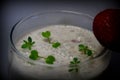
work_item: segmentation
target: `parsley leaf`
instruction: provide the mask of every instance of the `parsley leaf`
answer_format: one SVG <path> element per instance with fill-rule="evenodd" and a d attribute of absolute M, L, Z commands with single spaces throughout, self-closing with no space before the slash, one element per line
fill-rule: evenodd
<path fill-rule="evenodd" d="M 53 49 L 54 48 L 58 48 L 61 44 L 58 42 L 56 42 L 52 44 Z"/>
<path fill-rule="evenodd" d="M 34 40 L 33 42 L 31 37 L 28 37 L 28 40 L 23 40 L 24 43 L 22 44 L 21 48 L 26 49 L 26 48 L 30 50 L 31 50 L 31 49 L 34 43 L 35 44 Z"/>

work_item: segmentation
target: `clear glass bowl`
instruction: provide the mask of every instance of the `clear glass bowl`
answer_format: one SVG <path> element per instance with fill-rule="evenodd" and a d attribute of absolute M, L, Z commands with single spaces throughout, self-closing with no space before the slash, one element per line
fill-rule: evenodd
<path fill-rule="evenodd" d="M 58 80 L 56 79 L 77 80 L 87 80 L 92 79 L 96 77 L 102 73 L 107 67 L 109 63 L 111 55 L 109 50 L 105 49 L 100 53 L 100 55 L 90 60 L 84 62 L 80 64 L 80 69 L 79 73 L 76 74 L 76 73 L 63 72 L 63 74 L 59 74 L 60 73 L 62 68 L 64 68 L 68 69 L 68 65 L 59 65 L 61 66 L 49 65 L 45 64 L 35 61 L 33 61 L 29 59 L 24 57 L 16 48 L 15 43 L 25 34 L 37 29 L 42 28 L 49 25 L 70 25 L 79 26 L 83 28 L 85 28 L 91 31 L 92 31 L 92 27 L 93 17 L 87 14 L 77 12 L 62 10 L 58 11 L 46 11 L 42 13 L 37 13 L 22 19 L 14 25 L 11 31 L 10 38 L 10 43 L 9 62 L 9 76 L 11 80 L 16 79 L 24 79 L 35 80 L 54 79 Z M 39 74 L 39 70 L 41 70 L 42 69 L 44 73 L 46 70 L 46 74 L 49 74 L 49 76 L 44 76 L 46 75 Z M 101 62 L 94 67 L 93 67 L 97 62 Z M 21 68 L 21 67 L 26 68 L 26 70 L 22 69 Z M 31 63 L 35 64 L 33 65 L 29 64 Z M 59 75 L 55 76 L 53 75 L 57 74 Z"/>

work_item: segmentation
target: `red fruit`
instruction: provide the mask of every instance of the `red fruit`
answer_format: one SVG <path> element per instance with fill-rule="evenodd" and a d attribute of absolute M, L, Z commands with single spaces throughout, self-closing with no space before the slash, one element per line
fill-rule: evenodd
<path fill-rule="evenodd" d="M 99 13 L 98 13 L 94 19 L 93 26 L 93 30 L 94 34 L 100 43 L 105 47 L 107 47 L 107 48 L 117 52 L 120 52 L 120 9 L 107 9 L 103 11 Z"/>

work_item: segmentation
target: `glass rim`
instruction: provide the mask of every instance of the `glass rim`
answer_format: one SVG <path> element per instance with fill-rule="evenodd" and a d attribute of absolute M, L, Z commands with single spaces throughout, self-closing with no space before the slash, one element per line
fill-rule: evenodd
<path fill-rule="evenodd" d="M 30 15 L 26 16 L 28 17 L 22 18 L 15 24 L 14 25 L 11 30 L 10 33 L 10 44 L 12 49 L 14 50 L 18 57 L 20 57 L 24 60 L 30 62 L 34 64 L 40 64 L 41 65 L 54 67 L 59 66 L 64 66 L 62 65 L 55 65 L 53 64 L 51 65 L 37 61 L 32 60 L 23 56 L 19 50 L 15 47 L 13 40 L 13 35 L 12 37 L 14 30 L 17 26 L 18 25 L 23 22 L 31 18 L 31 17 L 44 14 L 45 16 L 45 14 L 54 13 L 66 13 L 78 15 L 82 15 L 90 18 L 93 19 L 93 17 L 88 14 L 74 11 L 64 10 L 49 10 L 51 11 L 48 10 L 46 11 L 45 11 L 34 13 Z M 94 60 L 100 58 L 105 56 L 103 55 L 105 55 L 111 50 L 109 50 L 105 48 L 104 48 L 103 51 L 102 50 L 100 54 L 100 55 L 97 56 L 89 60 L 85 60 L 83 63 L 87 62 L 88 61 Z M 103 53 L 105 54 L 101 54 L 102 53 Z"/>

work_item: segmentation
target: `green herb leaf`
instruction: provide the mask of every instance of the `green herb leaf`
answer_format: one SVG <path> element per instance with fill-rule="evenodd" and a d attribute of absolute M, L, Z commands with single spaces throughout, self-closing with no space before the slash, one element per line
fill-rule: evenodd
<path fill-rule="evenodd" d="M 58 42 L 56 42 L 52 44 L 53 49 L 54 48 L 58 48 L 61 44 Z"/>
<path fill-rule="evenodd" d="M 90 56 L 92 55 L 92 51 L 88 49 L 87 48 L 86 53 L 89 57 Z"/>
<path fill-rule="evenodd" d="M 25 40 L 22 41 L 26 44 L 29 43 Z"/>
<path fill-rule="evenodd" d="M 51 55 L 49 55 L 45 60 L 47 64 L 53 64 L 55 60 L 55 57 Z"/>
<path fill-rule="evenodd" d="M 51 33 L 50 31 L 45 31 L 47 32 L 42 32 L 42 36 L 47 39 L 49 43 L 51 43 L 50 39 Z"/>
<path fill-rule="evenodd" d="M 30 42 L 32 42 L 32 38 L 30 37 L 28 37 L 28 42 L 32 43 Z"/>
<path fill-rule="evenodd" d="M 83 51 L 87 49 L 89 47 L 82 44 L 80 44 L 79 47 L 79 51 Z"/>
<path fill-rule="evenodd" d="M 79 51 L 81 51 L 85 49 L 85 46 L 82 44 L 80 44 L 79 47 Z"/>
<path fill-rule="evenodd" d="M 42 36 L 46 38 L 49 38 L 51 35 L 50 31 L 45 31 L 47 32 L 42 32 Z"/>
<path fill-rule="evenodd" d="M 23 40 L 24 43 L 22 44 L 21 48 L 26 49 L 32 50 L 31 49 L 33 45 L 34 44 L 35 44 L 34 40 L 32 43 L 32 38 L 30 37 L 28 37 L 28 40 Z"/>
<path fill-rule="evenodd" d="M 54 42 L 52 43 L 50 38 L 51 34 L 51 32 L 50 31 L 46 31 L 41 33 L 44 38 L 46 38 L 49 43 L 51 43 L 53 48 L 57 48 L 61 45 L 60 42 Z"/>
<path fill-rule="evenodd" d="M 30 55 L 29 58 L 33 60 L 37 60 L 39 58 L 38 53 L 38 51 L 36 50 L 32 50 Z"/>
<path fill-rule="evenodd" d="M 73 60 L 75 62 L 79 61 L 78 60 L 78 58 L 74 57 Z"/>
<path fill-rule="evenodd" d="M 82 44 L 80 44 L 79 47 L 79 51 L 85 52 L 83 53 L 89 56 L 93 55 L 92 54 L 92 50 L 89 49 L 88 46 L 86 46 Z"/>
<path fill-rule="evenodd" d="M 67 71 L 71 72 L 75 69 L 70 69 Z"/>
<path fill-rule="evenodd" d="M 34 42 L 31 43 L 32 45 L 36 43 Z"/>
<path fill-rule="evenodd" d="M 73 71 L 78 72 L 78 65 L 80 62 L 77 57 L 74 57 L 72 61 L 70 61 L 70 67 L 69 65 L 70 69 L 67 71 L 72 72 Z"/>
<path fill-rule="evenodd" d="M 70 61 L 70 64 L 75 64 L 74 61 Z"/>
<path fill-rule="evenodd" d="M 27 44 L 23 44 L 22 47 L 23 48 L 27 48 Z"/>

